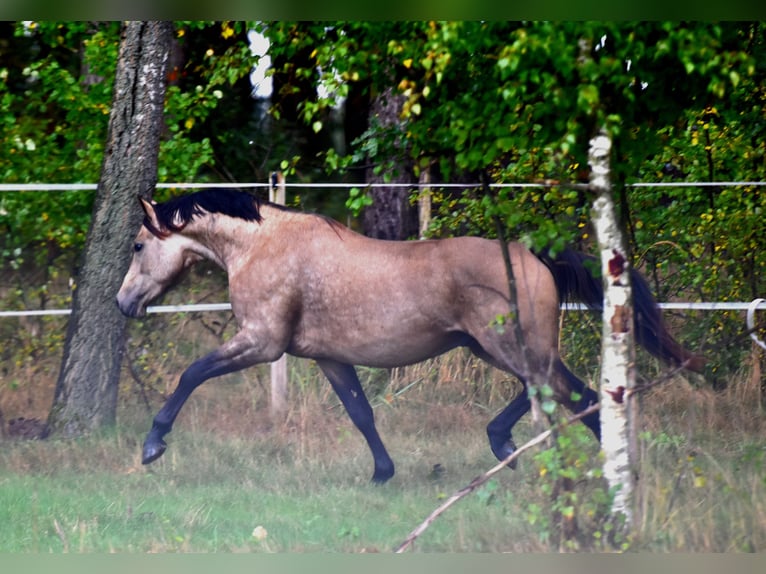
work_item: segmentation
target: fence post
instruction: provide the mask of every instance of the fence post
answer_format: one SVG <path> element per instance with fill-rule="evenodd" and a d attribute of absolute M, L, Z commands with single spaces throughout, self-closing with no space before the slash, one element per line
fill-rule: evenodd
<path fill-rule="evenodd" d="M 271 403 L 270 410 L 273 421 L 283 420 L 287 409 L 287 357 L 284 353 L 279 359 L 271 364 Z M 286 200 L 285 180 L 283 172 L 272 172 L 269 183 L 269 201 L 285 206 Z"/>
<path fill-rule="evenodd" d="M 431 190 L 430 186 L 431 180 L 430 163 L 420 172 L 419 183 L 421 184 L 418 199 L 419 225 L 419 238 L 422 239 L 426 238 L 431 218 Z"/>

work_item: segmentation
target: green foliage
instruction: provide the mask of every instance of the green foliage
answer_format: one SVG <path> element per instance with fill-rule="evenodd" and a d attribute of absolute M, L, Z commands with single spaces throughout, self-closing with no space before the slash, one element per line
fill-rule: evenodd
<path fill-rule="evenodd" d="M 590 137 L 598 126 L 607 125 L 621 149 L 616 168 L 620 180 L 654 165 L 651 175 L 656 173 L 663 138 L 685 113 L 699 113 L 712 101 L 748 100 L 761 115 L 763 107 L 749 95 L 762 79 L 757 56 L 763 49 L 763 32 L 759 24 L 707 24 L 576 22 L 430 22 L 394 23 L 330 23 L 302 26 L 284 22 L 268 26 L 274 54 L 281 54 L 289 64 L 302 48 L 309 48 L 311 68 L 293 68 L 291 76 L 324 82 L 328 95 L 301 102 L 301 113 L 307 124 L 313 124 L 357 84 L 371 97 L 392 86 L 407 98 L 398 132 L 406 140 L 406 151 L 419 166 L 422 158 L 434 160 L 443 179 L 487 170 L 499 181 L 580 181 Z M 587 218 L 588 200 L 579 193 L 553 188 L 539 193 L 512 193 L 501 197 L 509 228 L 516 229 L 523 220 L 536 227 L 554 219 Z M 400 139 L 372 123 L 357 141 L 350 157 L 354 161 L 371 160 L 382 166 L 401 150 Z M 541 203 L 539 195 L 547 195 L 547 209 L 522 216 L 528 209 Z M 327 156 L 330 168 L 349 167 L 332 154 Z M 559 231 L 559 224 L 540 234 L 549 236 Z M 463 200 L 482 201 L 475 196 Z"/>
<path fill-rule="evenodd" d="M 314 70 L 296 69 L 294 77 L 312 76 L 318 69 L 330 95 L 303 104 L 302 112 L 307 122 L 314 122 L 322 111 L 348 94 L 350 84 L 365 83 L 371 96 L 392 85 L 407 98 L 402 119 L 411 156 L 438 156 L 444 174 L 488 169 L 523 180 L 532 178 L 571 175 L 572 159 L 582 165 L 593 127 L 607 124 L 616 135 L 632 126 L 674 120 L 679 112 L 710 93 L 721 98 L 755 74 L 755 58 L 745 50 L 749 25 L 677 25 L 668 23 L 496 22 L 429 22 L 395 23 L 331 23 L 300 28 L 286 22 L 269 27 L 274 52 L 291 58 L 304 46 L 310 46 Z M 678 86 L 678 73 L 687 75 L 689 80 Z M 673 89 L 674 97 L 670 101 L 662 92 Z M 366 139 L 376 136 L 374 129 Z"/>
<path fill-rule="evenodd" d="M 349 196 L 346 202 L 346 206 L 349 211 L 356 216 L 360 215 L 361 211 L 366 207 L 372 204 L 372 198 L 363 190 L 359 188 L 352 188 L 349 192 Z"/>
<path fill-rule="evenodd" d="M 544 537 L 566 550 L 598 550 L 602 551 L 625 550 L 630 547 L 630 541 L 621 534 L 611 513 L 611 507 L 613 496 L 602 476 L 602 471 L 598 457 L 593 458 L 589 449 L 591 439 L 586 428 L 581 425 L 568 425 L 556 432 L 551 446 L 533 456 L 538 478 L 537 486 L 542 494 L 550 499 L 550 507 L 543 510 L 538 502 L 531 502 L 526 508 L 526 517 L 530 525 L 542 531 Z"/>
<path fill-rule="evenodd" d="M 99 178 L 112 98 L 112 81 L 119 51 L 120 22 L 105 23 L 35 22 L 30 24 L 16 23 L 15 40 L 20 52 L 23 45 L 32 45 L 21 67 L 0 67 L 0 143 L 7 152 L 0 157 L 0 177 L 6 183 L 44 182 L 49 183 L 96 182 Z M 160 145 L 159 181 L 180 181 L 196 179 L 201 169 L 214 161 L 211 137 L 197 137 L 192 131 L 196 123 L 204 121 L 217 109 L 228 87 L 248 73 L 252 62 L 246 43 L 239 43 L 217 53 L 214 47 L 203 53 L 202 61 L 188 61 L 185 68 L 197 71 L 200 82 L 194 85 L 170 85 L 166 100 L 167 131 Z M 34 246 L 45 246 L 39 253 L 78 248 L 83 244 L 90 217 L 93 195 L 89 192 L 7 192 L 0 196 L 0 227 L 4 234 L 0 246 L 4 259 L 17 260 L 25 249 Z M 198 23 L 189 31 L 179 25 L 177 39 L 180 43 L 189 35 L 213 28 L 224 40 L 234 33 L 233 28 L 216 23 Z"/>
<path fill-rule="evenodd" d="M 766 235 L 766 224 L 763 216 L 766 200 L 761 186 L 740 185 L 723 187 L 641 188 L 629 192 L 626 197 L 632 211 L 631 228 L 632 240 L 648 274 L 653 277 L 659 297 L 666 300 L 681 296 L 698 300 L 747 301 L 761 296 L 765 287 L 766 254 L 760 248 Z M 713 105 L 702 110 L 689 112 L 678 125 L 669 127 L 661 134 L 665 143 L 662 154 L 677 177 L 692 181 L 739 181 L 758 180 L 763 173 L 764 149 L 760 142 L 766 128 L 766 116 L 760 108 L 756 114 L 724 112 Z M 746 348 L 741 332 L 741 318 L 736 314 L 717 313 L 704 316 L 696 325 L 695 339 L 704 341 L 706 349 Z M 717 358 L 711 369 L 723 382 L 739 369 L 742 357 L 735 352 Z M 766 101 L 762 93 L 759 99 L 761 108 Z"/>
<path fill-rule="evenodd" d="M 372 99 L 389 87 L 406 98 L 399 126 L 383 128 L 371 120 L 344 158 L 335 152 L 325 154 L 327 168 L 340 171 L 371 163 L 382 174 L 404 153 L 418 170 L 431 165 L 432 181 L 470 182 L 464 191 L 434 191 L 431 235 L 476 234 L 493 237 L 498 217 L 513 236 L 536 248 L 573 244 L 586 250 L 593 243 L 589 224 L 592 196 L 567 184 L 587 182 L 587 142 L 598 127 L 606 127 L 614 139 L 613 181 L 636 265 L 645 264 L 661 299 L 749 300 L 764 293 L 766 255 L 756 247 L 763 244 L 765 202 L 761 187 L 723 188 L 630 188 L 633 181 L 759 181 L 766 165 L 766 29 L 758 22 L 448 22 L 422 21 L 390 23 L 339 22 L 303 25 L 282 22 L 269 27 L 274 50 L 289 59 L 307 47 L 309 68 L 292 61 L 292 77 L 324 81 L 329 94 L 299 103 L 306 125 L 323 119 L 332 105 L 352 93 Z M 729 348 L 741 329 L 720 315 L 707 320 L 688 338 L 709 348 Z M 477 185 L 483 171 L 496 181 L 540 182 L 540 187 L 507 187 L 488 194 Z M 713 367 L 723 381 L 742 360 L 736 351 Z M 348 204 L 359 210 L 357 194 Z"/>

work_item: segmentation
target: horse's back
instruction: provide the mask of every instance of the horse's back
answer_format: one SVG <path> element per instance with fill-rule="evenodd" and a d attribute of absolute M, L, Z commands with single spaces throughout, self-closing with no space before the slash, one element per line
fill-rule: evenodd
<path fill-rule="evenodd" d="M 343 276 L 344 293 L 359 289 L 376 299 L 391 299 L 405 305 L 409 302 L 427 309 L 438 305 L 445 325 L 458 320 L 468 307 L 477 308 L 486 312 L 508 313 L 511 300 L 509 277 L 500 243 L 496 240 L 477 237 L 461 237 L 416 241 L 382 241 L 361 236 L 352 232 L 350 236 L 335 245 L 335 249 L 327 249 L 322 256 L 317 256 L 317 261 L 324 272 L 331 269 Z M 523 244 L 511 241 L 508 245 L 508 252 L 512 266 L 512 277 L 518 308 L 522 314 L 550 315 L 551 303 L 558 309 L 557 293 L 552 275 L 542 262 Z M 334 259 L 335 263 L 328 266 L 327 259 Z"/>

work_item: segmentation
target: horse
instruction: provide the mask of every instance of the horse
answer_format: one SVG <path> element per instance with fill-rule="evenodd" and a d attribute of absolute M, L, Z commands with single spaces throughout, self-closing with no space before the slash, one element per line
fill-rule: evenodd
<path fill-rule="evenodd" d="M 576 414 L 599 400 L 597 394 L 567 368 L 557 352 L 560 302 L 576 299 L 595 309 L 602 305 L 603 288 L 587 261 L 593 257 L 567 249 L 553 258 L 548 252 L 534 253 L 519 242 L 507 242 L 507 261 L 499 241 L 475 236 L 413 241 L 392 241 L 368 238 L 329 218 L 276 205 L 239 190 L 216 189 L 187 194 L 159 204 L 140 199 L 145 216 L 134 242 L 132 259 L 116 299 L 121 312 L 131 318 L 145 315 L 147 304 L 168 290 L 183 271 L 204 258 L 218 264 L 228 275 L 230 303 L 239 327 L 237 333 L 215 350 L 190 364 L 153 421 L 142 448 L 143 465 L 157 460 L 168 448 L 164 439 L 193 390 L 208 379 L 279 358 L 284 353 L 316 361 L 370 449 L 374 463 L 373 482 L 382 483 L 393 477 L 396 469 L 377 430 L 372 409 L 357 376 L 354 365 L 391 368 L 420 362 L 459 347 L 467 347 L 474 355 L 517 378 L 525 388 L 486 427 L 490 448 L 500 461 L 516 451 L 511 429 L 531 408 L 527 386 L 549 384 L 555 400 Z M 700 372 L 705 359 L 685 350 L 669 333 L 645 279 L 632 270 L 636 340 L 663 360 Z M 596 411 L 581 420 L 600 438 L 599 416 Z M 512 301 L 506 261 L 511 265 L 515 296 Z M 510 314 L 517 328 L 498 324 Z"/>

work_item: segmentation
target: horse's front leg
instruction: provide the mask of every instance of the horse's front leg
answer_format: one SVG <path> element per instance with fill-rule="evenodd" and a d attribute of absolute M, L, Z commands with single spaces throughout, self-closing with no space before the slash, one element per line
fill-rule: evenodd
<path fill-rule="evenodd" d="M 329 360 L 318 360 L 317 363 L 330 382 L 352 421 L 363 435 L 367 442 L 374 459 L 374 473 L 371 481 L 378 483 L 384 483 L 394 475 L 395 470 L 394 465 L 376 429 L 373 412 L 364 392 L 353 366 Z"/>
<path fill-rule="evenodd" d="M 184 404 L 194 390 L 205 381 L 211 378 L 243 369 L 258 363 L 273 360 L 279 356 L 280 352 L 257 344 L 257 338 L 247 332 L 241 331 L 215 351 L 193 362 L 183 373 L 175 390 L 165 403 L 154 419 L 153 424 L 144 442 L 142 456 L 142 464 L 149 464 L 161 456 L 167 447 L 163 437 L 171 431 L 174 422 Z"/>

